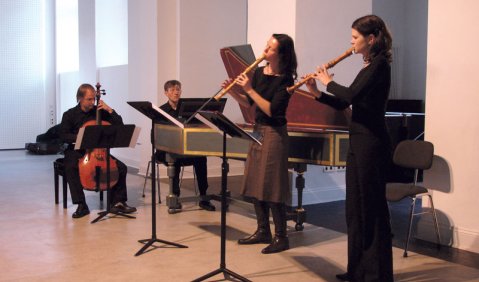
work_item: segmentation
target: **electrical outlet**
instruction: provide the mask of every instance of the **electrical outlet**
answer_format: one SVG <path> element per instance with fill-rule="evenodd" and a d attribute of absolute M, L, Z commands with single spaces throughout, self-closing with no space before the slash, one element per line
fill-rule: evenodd
<path fill-rule="evenodd" d="M 49 122 L 50 126 L 51 126 L 55 125 L 54 114 L 54 110 L 52 105 L 50 105 L 49 108 Z"/>
<path fill-rule="evenodd" d="M 340 167 L 332 166 L 326 166 L 324 167 L 323 168 L 323 172 L 328 172 L 326 173 L 335 172 L 343 172 L 347 169 L 346 168 L 345 166 L 338 166 Z"/>

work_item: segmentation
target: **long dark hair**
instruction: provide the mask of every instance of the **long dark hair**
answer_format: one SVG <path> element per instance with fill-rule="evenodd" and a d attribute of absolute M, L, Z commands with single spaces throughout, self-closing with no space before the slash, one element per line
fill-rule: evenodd
<path fill-rule="evenodd" d="M 279 45 L 278 51 L 279 61 L 279 71 L 281 74 L 293 76 L 293 80 L 297 78 L 297 60 L 295 52 L 294 43 L 291 37 L 285 34 L 273 34 L 272 36 L 278 41 Z"/>
<path fill-rule="evenodd" d="M 392 37 L 390 33 L 383 20 L 379 17 L 375 15 L 368 15 L 357 19 L 352 23 L 352 28 L 358 31 L 362 35 L 366 37 L 371 34 L 375 36 L 376 39 L 373 44 L 370 48 L 369 57 L 364 60 L 369 62 L 375 58 L 378 54 L 384 54 L 388 62 L 392 62 Z"/>

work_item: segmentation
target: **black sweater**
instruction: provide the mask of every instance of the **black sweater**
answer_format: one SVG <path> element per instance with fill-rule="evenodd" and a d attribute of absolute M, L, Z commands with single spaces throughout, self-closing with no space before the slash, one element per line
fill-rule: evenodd
<path fill-rule="evenodd" d="M 343 86 L 333 81 L 327 85 L 327 91 L 334 95 L 329 95 L 325 93 L 317 100 L 340 110 L 344 109 L 352 104 L 352 116 L 350 129 L 351 133 L 364 130 L 369 131 L 376 135 L 381 136 L 387 133 L 384 116 L 390 88 L 391 80 L 391 68 L 384 55 L 379 55 L 373 59 L 371 63 L 360 71 L 351 85 L 348 87 Z"/>

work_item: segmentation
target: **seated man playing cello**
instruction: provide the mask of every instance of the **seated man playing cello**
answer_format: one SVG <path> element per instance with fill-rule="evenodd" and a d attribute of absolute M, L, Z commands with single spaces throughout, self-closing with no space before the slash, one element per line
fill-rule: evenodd
<path fill-rule="evenodd" d="M 111 108 L 103 101 L 98 98 L 98 105 L 95 105 L 96 90 L 91 84 L 83 84 L 78 88 L 76 97 L 78 105 L 68 110 L 63 114 L 60 129 L 60 136 L 65 142 L 70 144 L 64 153 L 65 176 L 69 186 L 73 204 L 79 204 L 76 210 L 72 215 L 73 218 L 82 218 L 90 213 L 85 197 L 79 171 L 79 160 L 86 154 L 85 150 L 74 150 L 72 143 L 75 142 L 79 129 L 88 123 L 95 122 L 98 114 L 102 120 L 114 125 L 123 125 L 122 118 Z M 127 169 L 126 165 L 118 160 L 112 157 L 111 161 L 116 161 L 116 165 L 118 170 L 118 179 L 116 184 L 111 187 L 111 201 L 112 205 L 110 210 L 113 212 L 128 213 L 136 212 L 136 208 L 127 205 L 126 179 Z"/>

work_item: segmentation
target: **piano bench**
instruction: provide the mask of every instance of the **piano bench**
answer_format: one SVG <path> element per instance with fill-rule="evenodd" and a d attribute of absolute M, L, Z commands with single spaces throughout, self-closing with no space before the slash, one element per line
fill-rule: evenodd
<path fill-rule="evenodd" d="M 67 210 L 67 184 L 68 186 L 67 180 L 65 175 L 65 171 L 64 158 L 58 158 L 53 162 L 54 172 L 54 190 L 55 204 L 59 204 L 59 176 L 62 176 L 62 183 L 63 203 L 63 208 Z M 100 191 L 100 201 L 103 202 L 103 191 Z"/>

